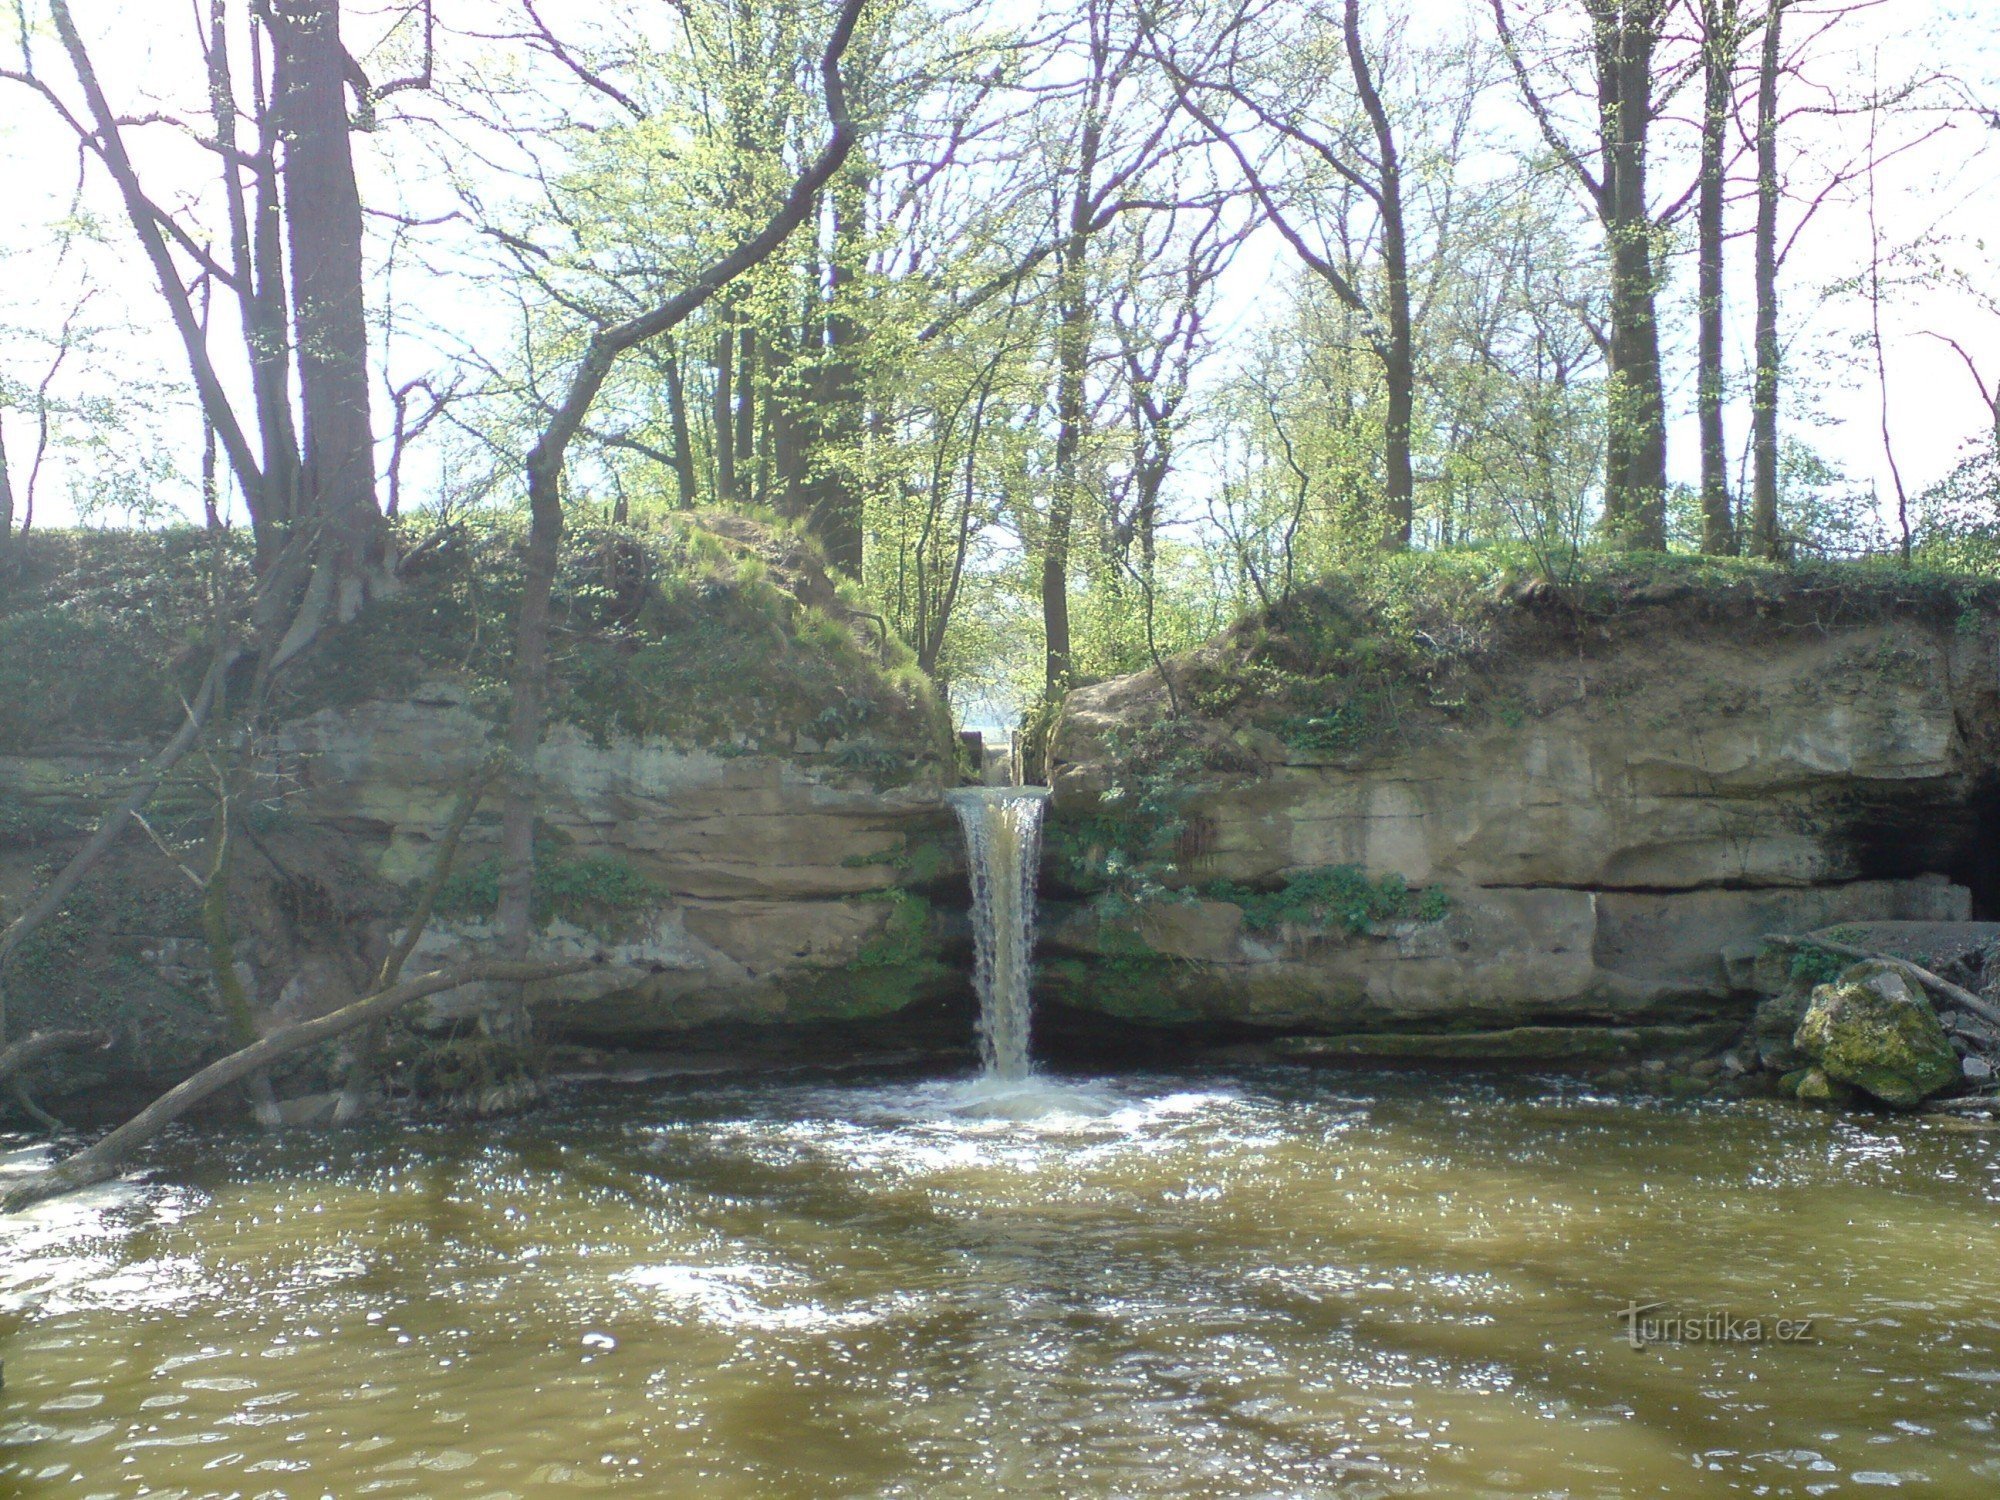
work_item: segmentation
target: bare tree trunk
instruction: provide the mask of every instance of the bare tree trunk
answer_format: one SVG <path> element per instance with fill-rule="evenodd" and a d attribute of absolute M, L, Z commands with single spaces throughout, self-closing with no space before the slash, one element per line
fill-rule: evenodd
<path fill-rule="evenodd" d="M 1788 0 L 1769 0 L 1761 47 L 1756 115 L 1757 208 L 1754 234 L 1755 364 L 1752 418 L 1752 500 L 1748 548 L 1755 557 L 1776 558 L 1780 552 L 1778 500 L 1780 365 L 1777 276 L 1777 214 L 1781 189 L 1777 165 L 1777 87 L 1782 58 L 1781 24 Z"/>
<path fill-rule="evenodd" d="M 834 221 L 824 353 L 817 387 L 809 513 L 812 527 L 825 545 L 830 563 L 852 577 L 861 577 L 864 543 L 863 500 L 853 481 L 853 447 L 862 433 L 862 389 L 858 356 L 863 331 L 853 311 L 865 257 L 865 216 L 870 174 L 866 165 L 850 165 L 835 182 L 828 194 Z"/>
<path fill-rule="evenodd" d="M 1080 457 L 1084 416 L 1084 385 L 1088 350 L 1090 310 L 1085 299 L 1082 259 L 1088 242 L 1075 242 L 1065 256 L 1062 299 L 1057 330 L 1057 428 L 1052 492 L 1044 539 L 1041 579 L 1041 599 L 1045 639 L 1045 693 L 1051 701 L 1068 691 L 1073 672 L 1073 645 L 1069 614 L 1068 562 L 1080 480 Z"/>
<path fill-rule="evenodd" d="M 4 438 L 4 419 L 0 416 L 0 588 L 4 585 L 13 547 L 16 504 L 9 461 Z"/>
<path fill-rule="evenodd" d="M 535 822 L 540 803 L 537 762 L 543 728 L 548 671 L 548 623 L 564 525 L 561 495 L 561 453 L 550 454 L 543 443 L 530 455 L 527 468 L 531 517 L 522 600 L 516 627 L 511 709 L 506 744 L 509 780 L 499 855 L 501 870 L 497 919 L 501 932 L 500 951 L 511 960 L 525 959 L 532 936 Z M 525 1040 L 525 1003 L 517 1005 L 502 1019 L 503 1040 L 517 1045 Z"/>
<path fill-rule="evenodd" d="M 211 835 L 211 864 L 202 889 L 201 923 L 219 1008 L 227 1024 L 232 1045 L 240 1049 L 253 1044 L 257 1034 L 252 1004 L 237 971 L 228 911 L 234 845 L 233 808 L 235 793 L 232 774 L 227 767 L 218 775 L 217 800 Z M 269 1130 L 282 1123 L 268 1073 L 258 1070 L 247 1079 L 249 1101 L 258 1124 Z"/>
<path fill-rule="evenodd" d="M 1604 527 L 1614 545 L 1656 551 L 1665 546 L 1665 408 L 1657 323 L 1654 227 L 1647 199 L 1647 144 L 1652 115 L 1653 56 L 1662 14 L 1662 0 L 1590 0 L 1596 42 L 1603 166 L 1603 217 L 1610 260 L 1610 373 Z"/>
<path fill-rule="evenodd" d="M 737 499 L 735 432 L 732 402 L 734 383 L 733 373 L 735 341 L 729 307 L 725 304 L 718 309 L 719 330 L 716 336 L 714 372 L 713 416 L 716 477 L 716 501 L 728 505 Z"/>
<path fill-rule="evenodd" d="M 1386 513 L 1378 545 L 1385 551 L 1406 551 L 1412 540 L 1414 497 L 1412 450 L 1415 388 L 1414 337 L 1400 161 L 1393 126 L 1378 91 L 1362 43 L 1358 0 L 1346 0 L 1344 15 L 1345 48 L 1353 80 L 1376 140 L 1377 176 L 1374 197 L 1382 219 L 1385 319 L 1389 328 L 1381 352 L 1385 375 L 1384 494 Z"/>
<path fill-rule="evenodd" d="M 1092 325 L 1087 261 L 1092 238 L 1091 199 L 1103 128 L 1093 97 L 1081 127 L 1077 158 L 1077 175 L 1069 201 L 1064 241 L 1059 257 L 1056 344 L 1056 435 L 1050 503 L 1045 531 L 1041 577 L 1041 596 L 1045 641 L 1045 695 L 1051 702 L 1067 691 L 1073 675 L 1073 645 L 1069 614 L 1068 569 L 1071 535 L 1081 488 L 1081 451 L 1085 418 L 1085 390 Z"/>
<path fill-rule="evenodd" d="M 284 145 L 282 172 L 294 302 L 294 326 L 304 426 L 304 481 L 313 525 L 319 527 L 318 567 L 334 572 L 333 615 L 345 621 L 358 610 L 381 559 L 383 536 L 376 495 L 367 367 L 367 332 L 363 288 L 362 215 L 353 162 L 346 85 L 351 63 L 340 37 L 338 0 L 272 0 L 277 113 Z"/>
<path fill-rule="evenodd" d="M 692 445 L 690 439 L 682 366 L 677 341 L 665 340 L 665 375 L 678 502 L 682 509 L 694 509 L 697 498 Z"/>
<path fill-rule="evenodd" d="M 1726 181 L 1726 130 L 1732 114 L 1738 34 L 1738 0 L 1701 0 L 1704 87 L 1697 222 L 1698 258 L 1698 408 L 1703 526 L 1702 552 L 1713 555 L 1734 555 L 1738 549 L 1730 491 L 1724 423 L 1724 268 Z"/>

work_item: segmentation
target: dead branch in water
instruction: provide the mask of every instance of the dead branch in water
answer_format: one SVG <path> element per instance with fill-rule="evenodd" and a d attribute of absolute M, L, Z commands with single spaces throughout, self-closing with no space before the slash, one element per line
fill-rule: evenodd
<path fill-rule="evenodd" d="M 0 1051 L 0 1081 L 4 1081 L 51 1053 L 88 1047 L 108 1047 L 112 1039 L 107 1032 L 89 1029 L 67 1029 L 55 1031 L 36 1032 Z"/>
<path fill-rule="evenodd" d="M 1767 934 L 1762 941 L 1775 946 L 1790 948 L 1813 948 L 1856 961 L 1875 961 L 1885 964 L 1917 982 L 1941 998 L 1996 1026 L 2000 1026 L 2000 1008 L 1967 990 L 1909 961 L 1884 953 L 1867 950 L 1848 944 L 1808 937 L 1795 937 Z"/>
<path fill-rule="evenodd" d="M 480 981 L 525 983 L 559 977 L 592 967 L 593 959 L 561 963 L 485 961 L 437 972 L 374 994 L 328 1014 L 278 1030 L 198 1071 L 92 1146 L 24 1182 L 0 1198 L 0 1212 L 11 1212 L 106 1179 L 127 1156 L 201 1101 L 286 1056 L 384 1018 L 421 998 Z"/>

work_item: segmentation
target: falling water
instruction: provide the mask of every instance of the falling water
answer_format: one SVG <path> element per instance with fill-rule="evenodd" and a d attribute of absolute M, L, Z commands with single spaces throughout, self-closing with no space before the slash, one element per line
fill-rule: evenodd
<path fill-rule="evenodd" d="M 964 831 L 970 864 L 976 944 L 976 984 L 981 1006 L 980 1029 L 985 1074 L 1005 1081 L 1029 1077 L 1030 967 L 1034 937 L 1036 882 L 1042 819 L 1048 791 L 1039 787 L 962 788 L 949 794 Z"/>

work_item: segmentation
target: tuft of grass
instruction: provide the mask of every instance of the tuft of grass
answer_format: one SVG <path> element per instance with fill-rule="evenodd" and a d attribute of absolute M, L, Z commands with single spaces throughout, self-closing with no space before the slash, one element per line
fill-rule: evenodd
<path fill-rule="evenodd" d="M 1245 926 L 1254 931 L 1270 931 L 1288 927 L 1362 935 L 1382 924 L 1413 920 L 1435 923 L 1449 913 L 1449 899 L 1441 888 L 1412 889 L 1399 873 L 1372 879 L 1357 865 L 1340 865 L 1301 871 L 1276 890 L 1259 891 L 1228 881 L 1211 882 L 1201 890 L 1208 898 L 1233 904 L 1243 910 Z"/>

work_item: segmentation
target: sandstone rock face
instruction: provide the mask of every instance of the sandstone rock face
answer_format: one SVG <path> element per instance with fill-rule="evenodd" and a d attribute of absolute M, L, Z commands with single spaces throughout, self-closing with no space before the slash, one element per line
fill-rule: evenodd
<path fill-rule="evenodd" d="M 593 927 L 555 915 L 538 930 L 537 957 L 599 956 L 602 966 L 547 986 L 535 998 L 559 1034 L 640 1038 L 716 1024 L 876 1018 L 964 986 L 939 960 L 941 924 L 912 886 L 962 880 L 956 830 L 943 809 L 939 769 L 884 787 L 844 764 L 845 745 L 808 745 L 791 754 L 744 753 L 629 739 L 597 744 L 567 725 L 552 729 L 538 767 L 547 791 L 543 840 L 565 860 L 593 859 L 643 881 L 652 898 Z M 450 682 L 433 682 L 412 697 L 316 713 L 287 727 L 275 753 L 291 787 L 284 833 L 263 835 L 279 863 L 308 876 L 330 909 L 306 922 L 262 863 L 246 860 L 236 906 L 249 989 L 275 1023 L 302 1019 L 348 1002 L 396 928 L 409 886 L 429 870 L 435 846 L 468 773 L 492 752 L 493 732 Z M 0 793 L 67 775 L 80 816 L 110 779 L 115 760 L 74 754 L 54 763 L 19 757 L 0 764 Z M 131 954 L 201 1013 L 206 976 L 201 942 L 186 936 L 148 936 Z M 499 936 L 490 921 L 475 912 L 435 918 L 411 961 L 418 969 L 482 954 Z M 490 858 L 498 833 L 498 798 L 475 819 L 454 867 L 463 872 Z M 487 997 L 469 988 L 433 1006 L 435 1021 L 474 1014 Z M 135 843 L 124 859 L 136 868 L 165 860 Z"/>
<path fill-rule="evenodd" d="M 1152 902 L 1135 918 L 1104 919 L 1102 902 L 1055 900 L 1044 939 L 1051 996 L 1067 1004 L 1155 1021 L 1221 1020 L 1331 1032 L 1425 1026 L 1748 1018 L 1755 988 L 1747 972 L 1761 935 L 1869 921 L 1960 922 L 1972 915 L 1973 894 L 1960 877 L 1994 865 L 1980 817 L 1993 782 L 1996 673 L 1991 636 L 1898 617 L 1821 630 L 1710 625 L 1681 611 L 1641 612 L 1615 630 L 1584 630 L 1573 648 L 1496 662 L 1480 703 L 1419 710 L 1369 742 L 1338 754 L 1294 746 L 1240 714 L 1192 717 L 1205 765 L 1189 775 L 1179 838 L 1159 877 L 1164 885 L 1211 896 L 1218 881 L 1269 891 L 1310 870 L 1342 865 L 1439 891 L 1442 918 L 1368 923 L 1364 930 L 1246 930 L 1229 904 Z M 1167 706 L 1157 671 L 1077 691 L 1050 743 L 1056 838 L 1066 823 L 1082 839 L 1132 801 L 1129 748 Z"/>
<path fill-rule="evenodd" d="M 902 889 L 916 853 L 932 879 L 951 870 L 956 846 L 936 772 L 884 788 L 843 766 L 843 744 L 809 745 L 787 756 L 629 739 L 594 742 L 570 725 L 549 733 L 537 768 L 548 793 L 541 822 L 565 857 L 606 860 L 652 884 L 658 898 L 599 932 L 556 917 L 541 928 L 539 956 L 596 955 L 604 966 L 550 985 L 539 997 L 550 1020 L 566 1034 L 646 1036 L 714 1023 L 870 1017 L 894 1011 L 949 978 L 937 961 L 934 934 L 907 930 L 886 946 L 890 926 L 927 916 L 927 905 Z M 460 784 L 492 748 L 488 728 L 442 683 L 408 699 L 319 714 L 292 726 L 284 753 L 300 767 L 300 816 L 341 830 L 372 854 L 383 881 L 407 882 L 425 871 Z M 448 919 L 434 923 L 419 956 L 443 962 L 475 954 L 498 936 L 484 920 Z M 473 828 L 459 866 L 482 859 L 497 832 L 497 808 Z M 481 997 L 467 993 L 453 1004 L 474 1007 Z"/>

